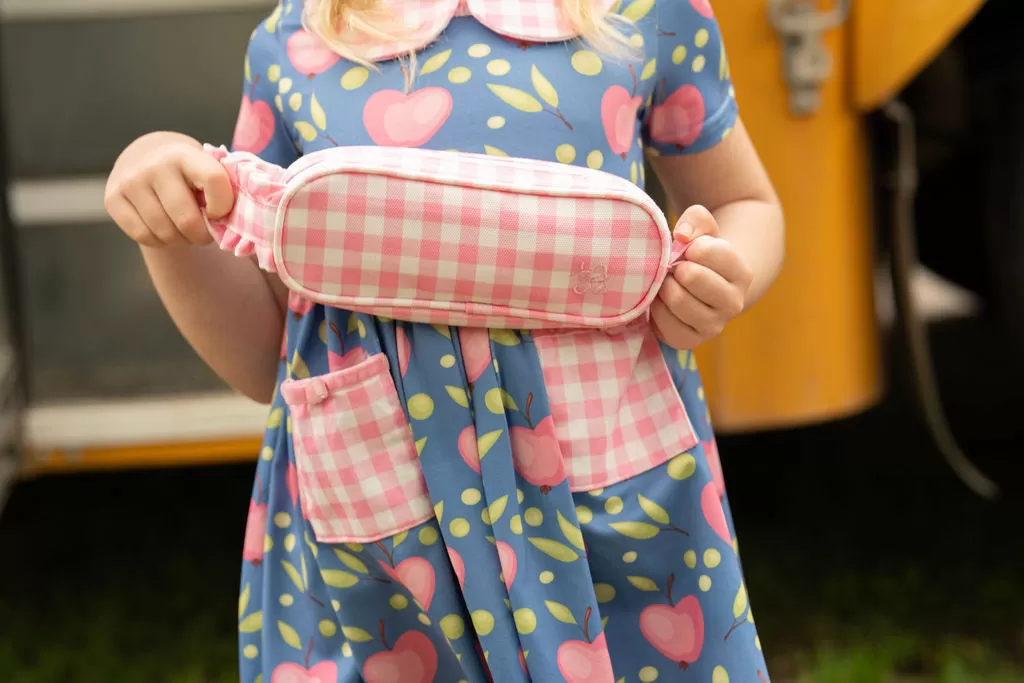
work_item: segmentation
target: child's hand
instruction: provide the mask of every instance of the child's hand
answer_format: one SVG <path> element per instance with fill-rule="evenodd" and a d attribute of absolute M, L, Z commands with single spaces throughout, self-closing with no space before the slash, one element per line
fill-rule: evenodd
<path fill-rule="evenodd" d="M 133 240 L 144 246 L 159 247 L 209 243 L 211 239 L 195 193 L 202 192 L 209 217 L 218 219 L 229 212 L 235 200 L 230 179 L 222 165 L 204 151 L 198 142 L 185 136 L 167 133 L 157 133 L 141 138 L 125 149 L 115 164 L 107 183 L 104 201 L 108 212 L 120 228 Z"/>
<path fill-rule="evenodd" d="M 682 215 L 675 229 L 676 240 L 690 244 L 684 261 L 678 264 L 663 284 L 658 296 L 651 308 L 652 320 L 659 338 L 671 347 L 678 349 L 691 349 L 719 335 L 727 323 L 744 311 L 746 295 L 753 278 L 751 269 L 730 243 L 718 237 L 719 227 L 713 215 L 703 206 L 692 206 Z"/>

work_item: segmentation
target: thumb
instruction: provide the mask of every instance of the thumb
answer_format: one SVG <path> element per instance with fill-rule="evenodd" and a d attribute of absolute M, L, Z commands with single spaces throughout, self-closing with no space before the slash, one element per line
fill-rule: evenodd
<path fill-rule="evenodd" d="M 699 237 L 706 235 L 714 237 L 718 236 L 719 228 L 716 220 L 707 208 L 701 205 L 692 205 L 682 215 L 676 225 L 674 233 L 676 240 L 686 243 L 691 242 Z"/>
<path fill-rule="evenodd" d="M 229 213 L 234 203 L 234 189 L 229 175 L 223 165 L 212 156 L 198 149 L 196 153 L 185 158 L 182 164 L 182 171 L 187 181 L 197 192 L 202 194 L 199 200 L 201 206 L 205 205 L 205 210 L 208 217 L 212 219 L 221 218 Z"/>

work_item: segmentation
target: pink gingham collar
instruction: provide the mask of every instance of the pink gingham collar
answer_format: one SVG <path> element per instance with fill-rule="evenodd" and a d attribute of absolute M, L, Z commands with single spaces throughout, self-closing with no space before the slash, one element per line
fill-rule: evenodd
<path fill-rule="evenodd" d="M 558 42 L 578 37 L 578 33 L 561 14 L 561 0 L 383 0 L 399 24 L 406 31 L 401 40 L 383 42 L 375 41 L 362 34 L 342 35 L 342 39 L 363 58 L 373 62 L 387 60 L 412 51 L 419 51 L 433 42 L 455 16 L 471 16 L 492 31 L 507 38 L 531 42 Z M 608 11 L 617 0 L 598 0 L 597 5 L 603 11 Z"/>

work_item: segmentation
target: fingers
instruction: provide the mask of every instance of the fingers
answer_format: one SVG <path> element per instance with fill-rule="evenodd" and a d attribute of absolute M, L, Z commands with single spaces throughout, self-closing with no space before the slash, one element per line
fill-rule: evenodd
<path fill-rule="evenodd" d="M 186 155 L 181 161 L 181 170 L 189 185 L 204 194 L 207 215 L 214 219 L 221 218 L 229 213 L 234 203 L 234 193 L 230 178 L 221 163 L 205 152 Z"/>
<path fill-rule="evenodd" d="M 671 347 L 677 349 L 691 349 L 703 342 L 703 337 L 699 332 L 676 317 L 661 299 L 656 299 L 650 308 L 651 320 L 658 338 Z"/>
<path fill-rule="evenodd" d="M 711 336 L 719 334 L 723 325 L 721 315 L 716 311 L 686 290 L 676 281 L 672 278 L 667 278 L 659 292 L 659 298 L 674 316 L 702 335 Z"/>
<path fill-rule="evenodd" d="M 149 230 L 161 244 L 169 246 L 186 244 L 185 239 L 178 231 L 173 221 L 168 215 L 156 193 L 148 186 L 143 186 L 127 194 L 128 199 Z"/>
<path fill-rule="evenodd" d="M 705 304 L 726 319 L 730 319 L 740 314 L 743 310 L 745 302 L 743 292 L 720 275 L 704 265 L 688 261 L 679 264 L 673 271 L 673 279 L 694 297 Z"/>
<path fill-rule="evenodd" d="M 750 269 L 730 243 L 720 238 L 704 237 L 693 242 L 686 253 L 686 261 L 704 266 L 718 274 L 726 280 L 746 291 L 752 281 L 752 273 Z"/>
<path fill-rule="evenodd" d="M 701 236 L 708 235 L 717 237 L 719 228 L 717 222 L 712 214 L 705 206 L 695 205 L 688 208 L 679 219 L 674 232 L 676 239 L 685 242 L 690 242 Z"/>
<path fill-rule="evenodd" d="M 201 213 L 195 196 L 191 189 L 183 180 L 182 176 L 173 169 L 166 169 L 156 177 L 153 184 L 154 190 L 167 215 L 173 223 L 178 233 L 188 242 L 199 245 L 209 243 L 211 239 L 206 222 Z"/>
<path fill-rule="evenodd" d="M 144 246 L 153 247 L 161 246 L 161 243 L 149 229 L 132 204 L 121 194 L 107 199 L 106 204 L 106 209 L 118 226 L 134 241 Z"/>
<path fill-rule="evenodd" d="M 136 241 L 147 246 L 205 244 L 211 241 L 206 222 L 193 189 L 203 191 L 208 216 L 219 218 L 230 212 L 234 201 L 234 193 L 229 176 L 223 166 L 210 155 L 191 145 L 176 144 L 160 149 L 124 168 L 115 167 L 108 184 L 104 200 L 107 210 L 124 232 Z"/>

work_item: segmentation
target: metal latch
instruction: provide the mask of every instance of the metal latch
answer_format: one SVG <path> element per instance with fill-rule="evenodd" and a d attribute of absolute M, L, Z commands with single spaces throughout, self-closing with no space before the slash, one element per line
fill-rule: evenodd
<path fill-rule="evenodd" d="M 790 110 L 794 115 L 807 116 L 816 112 L 820 105 L 820 86 L 832 73 L 833 65 L 831 56 L 825 48 L 822 38 L 822 34 L 841 25 L 849 15 L 851 0 L 836 0 L 832 10 L 822 11 L 810 0 L 769 0 L 769 20 L 783 41 L 783 74 L 790 91 Z"/>

